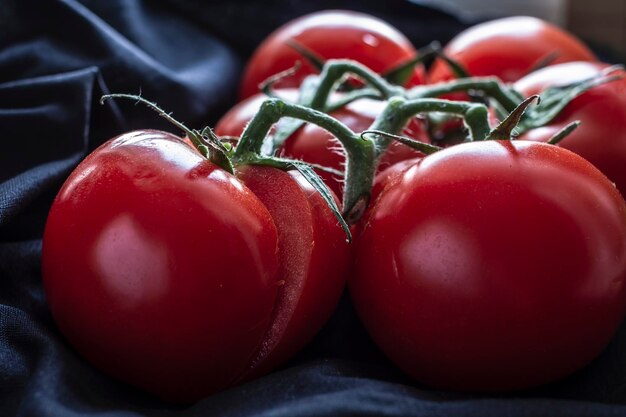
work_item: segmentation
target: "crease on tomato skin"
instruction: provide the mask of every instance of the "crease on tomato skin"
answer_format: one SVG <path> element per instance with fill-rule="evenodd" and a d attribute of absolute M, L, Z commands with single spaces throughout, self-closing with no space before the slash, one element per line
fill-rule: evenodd
<path fill-rule="evenodd" d="M 309 342 L 330 316 L 339 299 L 345 284 L 344 266 L 348 264 L 348 251 L 342 229 L 338 226 L 328 207 L 321 197 L 300 174 L 282 172 L 273 168 L 248 166 L 239 171 L 240 177 L 267 206 L 277 226 L 279 233 L 279 262 L 281 269 L 278 276 L 285 283 L 279 287 L 270 325 L 256 354 L 249 364 L 248 371 L 240 376 L 239 383 L 265 374 L 284 362 Z"/>
<path fill-rule="evenodd" d="M 246 166 L 238 168 L 238 176 L 267 207 L 278 232 L 277 256 L 279 267 L 277 274 L 277 286 L 277 295 L 272 310 L 271 319 L 257 348 L 245 370 L 237 379 L 243 380 L 250 379 L 255 375 L 264 373 L 259 367 L 270 368 L 274 366 L 264 364 L 281 340 L 297 304 L 297 298 L 300 294 L 306 271 L 305 265 L 309 262 L 308 255 L 304 250 L 306 238 L 312 235 L 312 227 L 307 203 L 299 188 L 286 173 L 270 167 Z M 288 205 L 283 203 L 288 199 Z"/>

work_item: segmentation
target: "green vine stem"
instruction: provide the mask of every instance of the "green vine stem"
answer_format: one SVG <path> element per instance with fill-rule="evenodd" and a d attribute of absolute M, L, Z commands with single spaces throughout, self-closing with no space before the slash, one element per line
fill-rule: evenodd
<path fill-rule="evenodd" d="M 233 153 L 230 143 L 227 147 L 213 133 L 209 127 L 200 131 L 189 128 L 153 103 L 137 95 L 122 94 L 103 95 L 101 102 L 113 98 L 123 98 L 143 103 L 186 133 L 199 152 L 212 161 L 217 161 L 219 166 L 226 167 L 232 174 L 235 165 L 250 164 L 261 164 L 300 171 L 315 188 L 320 192 L 340 221 L 350 240 L 349 230 L 346 223 L 355 223 L 367 207 L 378 161 L 392 139 L 386 134 L 373 134 L 376 139 L 358 135 L 345 125 L 327 114 L 298 104 L 288 103 L 276 98 L 267 99 L 245 129 Z M 343 219 L 329 191 L 312 167 L 301 161 L 294 161 L 262 155 L 261 148 L 273 125 L 285 117 L 301 120 L 315 124 L 325 129 L 339 140 L 346 152 L 346 160 L 343 209 Z M 394 97 L 388 101 L 384 110 L 373 123 L 370 129 L 393 134 L 398 134 L 415 114 L 427 112 L 439 112 L 459 115 L 463 117 L 474 140 L 483 140 L 489 133 L 486 107 L 480 104 L 434 99 L 420 99 L 408 100 L 401 97 Z"/>
<path fill-rule="evenodd" d="M 527 107 L 535 101 L 539 104 L 541 99 L 538 95 L 534 95 L 527 98 L 523 101 L 495 128 L 490 132 L 486 139 L 491 140 L 511 140 L 513 136 L 513 131 L 518 125 Z"/>
<path fill-rule="evenodd" d="M 389 98 L 395 96 L 404 96 L 406 90 L 402 87 L 394 85 L 387 81 L 381 76 L 358 62 L 349 60 L 328 60 L 324 66 L 320 76 L 320 82 L 317 91 L 309 106 L 318 110 L 324 109 L 327 104 L 328 98 L 334 89 L 347 74 L 355 75 L 362 79 L 372 88 L 380 92 L 382 98 Z"/>
<path fill-rule="evenodd" d="M 321 126 L 342 141 L 342 144 L 348 148 L 358 139 L 357 135 L 345 125 L 339 121 L 324 113 L 299 104 L 288 103 L 278 98 L 269 98 L 261 104 L 258 112 L 251 120 L 243 131 L 234 155 L 234 159 L 243 159 L 250 153 L 261 154 L 262 141 L 258 138 L 264 138 L 269 132 L 273 124 L 277 123 L 282 117 L 290 117 L 306 121 Z"/>
<path fill-rule="evenodd" d="M 366 135 L 372 134 L 390 138 L 403 144 L 413 149 L 426 155 L 429 155 L 443 149 L 442 147 L 441 147 L 424 142 L 418 141 L 404 136 L 392 134 L 385 132 L 377 130 L 366 130 L 360 133 L 363 139 Z"/>
<path fill-rule="evenodd" d="M 408 100 L 414 100 L 433 97 L 458 91 L 465 91 L 469 89 L 484 90 L 501 99 L 510 109 L 506 114 L 515 108 L 522 98 L 514 95 L 493 77 L 488 77 L 480 79 L 462 80 L 426 87 L 417 87 L 408 91 L 401 87 L 391 84 L 375 72 L 360 64 L 349 60 L 328 60 L 320 76 L 312 76 L 305 80 L 301 89 L 299 104 L 317 110 L 328 112 L 338 109 L 357 99 L 364 98 L 375 98 L 388 100 L 393 97 L 402 97 Z M 329 103 L 329 98 L 337 84 L 349 74 L 353 74 L 361 77 L 372 86 L 349 92 L 335 102 Z M 289 121 L 281 121 L 274 135 L 274 149 L 278 148 L 296 130 L 305 123 L 301 120 L 293 120 Z M 436 106 L 450 109 L 450 113 L 459 114 L 459 106 L 443 106 L 443 101 Z M 436 110 L 423 110 L 427 112 Z"/>
<path fill-rule="evenodd" d="M 386 100 L 392 97 L 400 96 L 408 99 L 427 98 L 432 98 L 456 92 L 478 91 L 502 104 L 504 108 L 510 112 L 522 101 L 523 97 L 512 89 L 506 86 L 496 77 L 480 77 L 461 79 L 425 86 L 417 86 L 408 90 L 404 88 L 390 83 L 381 76 L 363 65 L 351 60 L 328 60 L 319 76 L 320 80 L 314 96 L 308 105 L 316 110 L 326 110 L 329 105 L 328 101 L 337 84 L 348 75 L 356 75 L 365 81 L 368 87 L 367 96 L 376 96 L 380 99 Z"/>
<path fill-rule="evenodd" d="M 360 64 L 346 60 L 330 60 L 325 63 L 320 76 L 312 76 L 305 80 L 302 95 L 297 104 L 286 103 L 277 99 L 268 99 L 245 129 L 234 155 L 236 163 L 260 155 L 262 144 L 274 124 L 279 122 L 276 136 L 284 139 L 305 122 L 313 123 L 327 130 L 340 141 L 346 151 L 346 166 L 344 174 L 344 187 L 343 214 L 349 223 L 356 221 L 368 203 L 370 190 L 379 160 L 393 139 L 389 135 L 398 135 L 413 116 L 422 113 L 439 113 L 461 116 L 469 132 L 469 140 L 479 140 L 503 138 L 510 139 L 513 127 L 523 128 L 550 121 L 565 104 L 563 100 L 572 98 L 594 85 L 606 81 L 596 78 L 555 90 L 551 90 L 544 101 L 547 105 L 538 105 L 531 111 L 524 113 L 525 109 L 534 98 L 524 100 L 522 95 L 493 77 L 462 79 L 436 85 L 416 87 L 409 90 L 391 84 L 379 75 Z M 361 138 L 340 122 L 322 112 L 337 104 L 328 102 L 332 93 L 348 75 L 355 75 L 366 82 L 367 87 L 350 93 L 340 104 L 366 96 L 374 96 L 387 100 L 387 105 L 368 130 L 386 133 L 370 133 Z M 438 99 L 433 97 L 460 91 L 478 91 L 497 103 L 505 117 L 505 122 L 492 131 L 488 121 L 488 110 L 485 104 Z M 275 139 L 273 150 L 277 149 L 283 141 Z"/>
<path fill-rule="evenodd" d="M 369 191 L 373 182 L 375 172 L 376 158 L 374 143 L 363 139 L 341 122 L 324 113 L 305 106 L 285 102 L 281 100 L 270 98 L 263 103 L 257 113 L 245 128 L 233 157 L 235 163 L 240 163 L 258 155 L 265 137 L 269 134 L 272 125 L 284 117 L 288 117 L 301 120 L 315 124 L 325 129 L 339 140 L 346 153 L 346 166 L 344 174 L 345 181 L 344 190 L 344 217 L 348 223 L 356 221 L 362 212 L 359 208 L 355 214 L 355 206 L 364 209 L 369 199 Z"/>
<path fill-rule="evenodd" d="M 389 100 L 387 105 L 368 130 L 377 130 L 393 134 L 399 134 L 411 118 L 420 113 L 438 112 L 462 116 L 469 131 L 472 140 L 484 140 L 489 134 L 491 130 L 488 121 L 488 109 L 484 104 L 438 99 L 416 99 L 408 100 L 402 97 L 394 97 Z M 376 157 L 379 158 L 385 151 L 389 144 L 391 139 L 378 136 L 376 150 Z"/>
<path fill-rule="evenodd" d="M 416 86 L 406 92 L 406 97 L 410 99 L 439 97 L 443 95 L 460 92 L 475 91 L 479 91 L 484 95 L 495 100 L 509 113 L 514 110 L 523 99 L 523 97 L 512 89 L 507 87 L 496 77 L 471 77 L 425 86 Z"/>
<path fill-rule="evenodd" d="M 240 141 L 233 156 L 233 160 L 237 164 L 259 155 L 264 138 L 269 134 L 272 125 L 284 117 L 288 117 L 312 123 L 322 127 L 338 139 L 346 153 L 346 165 L 344 177 L 343 215 L 348 223 L 353 223 L 360 217 L 367 206 L 378 162 L 392 140 L 388 135 L 376 134 L 361 137 L 339 121 L 324 113 L 304 106 L 285 102 L 279 99 L 269 98 L 263 103 L 255 116 L 249 123 L 242 134 Z M 421 99 L 407 100 L 401 97 L 393 97 L 388 101 L 387 105 L 368 130 L 375 130 L 397 135 L 414 116 L 421 113 L 438 112 L 458 115 L 463 117 L 473 140 L 483 140 L 489 135 L 488 110 L 484 105 L 476 103 L 456 102 L 439 99 Z"/>
<path fill-rule="evenodd" d="M 407 90 L 399 86 L 391 84 L 378 74 L 364 66 L 353 61 L 345 60 L 328 60 L 325 65 L 319 77 L 318 86 L 311 99 L 306 102 L 301 103 L 318 110 L 328 111 L 329 107 L 336 109 L 336 105 L 328 104 L 329 98 L 342 79 L 349 75 L 355 75 L 364 80 L 367 86 L 364 96 L 377 97 L 382 100 L 387 100 L 393 97 L 403 97 L 407 99 L 431 98 L 457 92 L 479 93 L 486 99 L 490 99 L 500 119 L 504 119 L 526 98 L 513 88 L 505 84 L 496 77 L 481 77 L 463 78 L 436 84 L 424 86 L 417 86 Z M 549 88 L 542 92 L 543 103 L 524 113 L 517 130 L 521 133 L 551 122 L 564 108 L 572 100 L 589 89 L 624 76 L 623 68 L 619 66 L 614 66 L 607 69 L 600 74 L 565 86 Z M 353 95 L 344 100 L 339 104 L 347 104 L 352 100 L 360 98 L 357 92 Z"/>
<path fill-rule="evenodd" d="M 167 113 L 155 103 L 145 99 L 139 95 L 123 94 L 109 94 L 101 96 L 100 104 L 104 104 L 106 100 L 117 98 L 121 98 L 131 100 L 146 105 L 162 117 L 185 133 L 199 153 L 206 158 L 231 174 L 234 173 L 234 168 L 229 157 L 229 150 L 218 138 L 208 126 L 201 131 L 189 128 L 181 122 L 172 117 L 171 113 Z"/>

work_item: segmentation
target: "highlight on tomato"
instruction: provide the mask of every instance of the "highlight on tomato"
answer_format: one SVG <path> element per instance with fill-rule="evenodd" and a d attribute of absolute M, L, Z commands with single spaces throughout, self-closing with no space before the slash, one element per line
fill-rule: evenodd
<path fill-rule="evenodd" d="M 246 65 L 240 87 L 240 98 L 244 99 L 258 93 L 260 84 L 268 78 L 280 72 L 293 67 L 296 62 L 301 62 L 300 66 L 294 74 L 279 81 L 275 86 L 279 88 L 298 87 L 305 77 L 319 71 L 295 48 L 300 46 L 321 60 L 346 58 L 360 62 L 372 70 L 381 74 L 394 69 L 416 58 L 417 52 L 409 40 L 395 28 L 378 18 L 360 12 L 340 10 L 326 10 L 303 16 L 287 23 L 275 31 L 259 45 Z M 405 85 L 416 85 L 424 82 L 424 69 L 422 65 L 417 65 Z"/>
<path fill-rule="evenodd" d="M 595 55 L 583 42 L 570 33 L 550 23 L 535 17 L 523 16 L 515 16 L 490 21 L 473 26 L 458 34 L 445 46 L 443 53 L 457 62 L 472 76 L 496 76 L 506 82 L 513 82 L 542 66 L 574 61 L 596 61 Z M 429 72 L 429 82 L 434 83 L 456 78 L 449 66 L 442 60 L 436 60 Z"/>
<path fill-rule="evenodd" d="M 526 388 L 553 381 L 577 371 L 597 356 L 611 339 L 624 316 L 626 304 L 626 203 L 607 177 L 586 160 L 565 148 L 537 142 L 517 140 L 486 140 L 452 146 L 427 156 L 406 170 L 381 192 L 363 223 L 355 263 L 355 272 L 349 283 L 351 296 L 362 320 L 376 343 L 398 367 L 421 383 L 441 389 L 494 391 Z"/>

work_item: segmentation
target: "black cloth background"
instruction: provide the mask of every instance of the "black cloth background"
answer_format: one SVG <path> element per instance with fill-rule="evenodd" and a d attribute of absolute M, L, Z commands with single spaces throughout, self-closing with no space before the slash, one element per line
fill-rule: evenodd
<path fill-rule="evenodd" d="M 558 383 L 528 391 L 494 395 L 460 393 L 432 390 L 407 379 L 381 355 L 360 325 L 347 296 L 320 335 L 287 365 L 265 377 L 210 397 L 186 408 L 166 404 L 107 376 L 84 361 L 60 335 L 48 311 L 41 284 L 40 257 L 42 231 L 51 201 L 71 169 L 91 150 L 108 138 L 133 128 L 156 128 L 175 131 L 147 108 L 109 102 L 101 107 L 97 100 L 105 92 L 139 92 L 156 101 L 191 126 L 198 127 L 213 123 L 234 102 L 242 64 L 258 42 L 281 23 L 301 14 L 324 8 L 345 8 L 373 13 L 395 25 L 419 47 L 435 39 L 445 42 L 465 24 L 444 13 L 403 0 L 370 1 L 231 1 L 171 0 L 167 2 L 65 0 L 61 1 L 1 0 L 0 5 L 0 416 L 207 416 L 339 416 L 346 415 L 433 416 L 626 416 L 626 328 L 622 328 L 604 353 L 584 370 Z"/>

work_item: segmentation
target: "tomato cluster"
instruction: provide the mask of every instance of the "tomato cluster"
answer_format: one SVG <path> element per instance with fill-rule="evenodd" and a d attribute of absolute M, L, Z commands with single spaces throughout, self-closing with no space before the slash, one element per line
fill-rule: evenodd
<path fill-rule="evenodd" d="M 396 29 L 371 16 L 353 12 L 327 11 L 302 17 L 283 26 L 260 44 L 244 71 L 240 101 L 211 129 L 196 132 L 173 120 L 187 135 L 183 138 L 159 131 L 131 131 L 108 141 L 86 158 L 67 179 L 50 211 L 43 242 L 43 276 L 50 307 L 61 331 L 88 360 L 112 375 L 171 401 L 188 402 L 272 371 L 305 345 L 329 318 L 347 281 L 353 303 L 373 339 L 397 366 L 422 383 L 441 388 L 472 390 L 520 389 L 568 376 L 598 355 L 611 338 L 626 313 L 626 205 L 620 193 L 626 192 L 626 81 L 594 57 L 584 44 L 561 29 L 534 18 L 504 19 L 470 28 L 449 42 L 427 72 L 416 49 Z M 544 95 L 544 104 L 523 112 L 535 94 Z M 565 137 L 574 120 L 582 125 Z M 459 71 L 479 78 L 459 78 Z M 348 224 L 355 238 L 349 245 Z M 515 125 L 521 136 L 511 136 Z"/>

